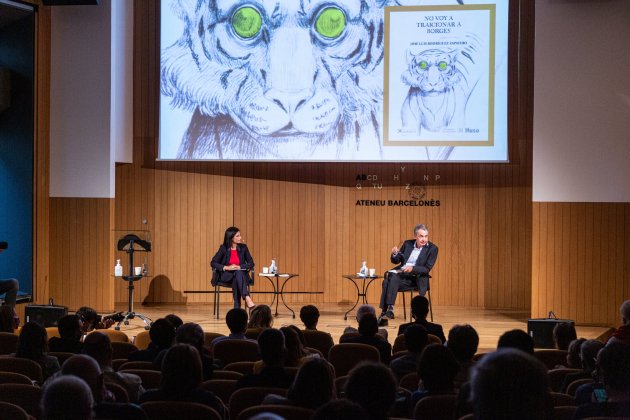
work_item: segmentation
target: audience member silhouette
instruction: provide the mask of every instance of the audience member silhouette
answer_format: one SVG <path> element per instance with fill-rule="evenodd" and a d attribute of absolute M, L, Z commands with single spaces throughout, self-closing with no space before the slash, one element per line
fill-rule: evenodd
<path fill-rule="evenodd" d="M 364 304 L 357 309 L 355 317 L 358 324 L 364 315 L 369 314 L 376 316 L 376 310 L 372 305 Z M 346 341 L 344 340 L 349 337 L 356 336 L 358 333 L 358 329 L 351 326 L 347 326 L 344 330 L 342 335 L 339 340 L 340 344 Z M 386 328 L 379 328 L 377 333 L 378 337 L 376 338 L 381 338 L 387 341 L 388 339 L 388 332 Z"/>
<path fill-rule="evenodd" d="M 93 411 L 92 413 L 93 400 L 91 391 L 88 385 L 81 379 L 75 376 L 62 376 L 53 378 L 44 385 L 42 392 L 41 408 L 44 420 L 89 420 L 93 419 Z"/>
<path fill-rule="evenodd" d="M 167 320 L 172 324 L 175 330 L 177 330 L 182 324 L 183 326 L 183 321 L 178 315 L 174 314 L 170 314 L 163 317 Z"/>
<path fill-rule="evenodd" d="M 358 331 L 360 336 L 353 337 L 349 337 L 343 341 L 346 343 L 357 343 L 370 345 L 376 348 L 379 352 L 381 362 L 387 365 L 390 363 L 392 346 L 388 342 L 377 336 L 378 328 L 378 322 L 374 314 L 368 313 L 360 318 Z"/>
<path fill-rule="evenodd" d="M 418 363 L 422 352 L 428 343 L 428 334 L 425 328 L 420 325 L 410 325 L 405 331 L 404 336 L 407 349 L 407 354 L 392 360 L 390 364 L 390 369 L 391 369 L 398 382 L 404 376 L 409 373 L 417 372 Z"/>
<path fill-rule="evenodd" d="M 594 389 L 594 400 L 597 402 L 590 402 L 579 406 L 573 419 L 578 419 L 594 417 L 603 417 L 626 418 L 630 418 L 630 348 L 621 342 L 613 342 L 606 346 L 598 353 L 597 362 L 597 375 L 604 388 Z"/>
<path fill-rule="evenodd" d="M 80 320 L 78 316 L 74 315 L 67 315 L 59 319 L 58 324 L 58 330 L 61 337 L 51 337 L 49 340 L 49 350 L 55 352 L 81 353 L 83 346 L 81 342 L 82 333 Z"/>
<path fill-rule="evenodd" d="M 581 369 L 582 365 L 580 356 L 581 346 L 587 340 L 584 338 L 579 338 L 572 341 L 569 345 L 567 354 L 566 359 L 566 367 L 573 369 Z"/>
<path fill-rule="evenodd" d="M 251 310 L 250 314 L 250 318 L 248 323 L 247 328 L 254 329 L 262 329 L 271 328 L 273 325 L 273 317 L 271 312 L 271 308 L 267 305 L 261 304 L 256 306 Z"/>
<path fill-rule="evenodd" d="M 553 330 L 552 334 L 554 343 L 556 349 L 561 350 L 568 350 L 569 345 L 573 340 L 577 339 L 577 336 L 575 326 L 573 322 L 562 322 L 556 324 Z"/>
<path fill-rule="evenodd" d="M 337 400 L 332 400 L 317 409 L 311 418 L 311 420 L 361 420 L 369 418 L 367 411 L 362 406 L 355 402 L 345 399 L 339 399 Z"/>
<path fill-rule="evenodd" d="M 285 338 L 286 356 L 283 364 L 287 367 L 298 367 L 309 357 L 310 353 L 305 350 L 297 332 L 289 326 L 285 327 L 281 327 L 280 330 L 283 334 Z"/>
<path fill-rule="evenodd" d="M 219 342 L 228 339 L 248 340 L 245 334 L 246 330 L 247 330 L 248 318 L 247 312 L 242 308 L 231 308 L 226 315 L 226 323 L 230 331 L 230 335 L 217 337 L 213 339 L 210 345 L 211 348 Z"/>
<path fill-rule="evenodd" d="M 502 334 L 498 341 L 497 348 L 515 348 L 529 354 L 533 355 L 534 351 L 534 342 L 532 338 L 525 331 L 518 329 L 513 329 Z"/>
<path fill-rule="evenodd" d="M 300 310 L 300 318 L 304 325 L 306 330 L 317 330 L 317 326 L 320 315 L 319 311 L 317 307 L 313 305 L 304 305 Z"/>
<path fill-rule="evenodd" d="M 551 419 L 552 405 L 549 390 L 549 385 L 545 366 L 531 355 L 514 348 L 502 348 L 484 356 L 473 369 L 471 381 L 472 391 L 472 401 L 476 420 L 530 420 Z"/>
<path fill-rule="evenodd" d="M 123 387 L 127 392 L 130 402 L 137 403 L 140 396 L 144 391 L 141 378 L 137 375 L 124 372 L 115 372 L 112 366 L 112 359 L 113 351 L 110 338 L 101 332 L 96 331 L 87 335 L 84 341 L 83 348 L 83 353 L 93 358 L 99 365 L 103 375 L 104 384 L 112 383 Z"/>
<path fill-rule="evenodd" d="M 422 353 L 420 359 L 417 372 L 420 383 L 419 389 L 412 394 L 410 408 L 413 409 L 418 401 L 423 398 L 430 395 L 434 395 L 455 394 L 454 379 L 459 369 L 456 359 L 449 349 L 439 344 L 428 344 Z"/>
<path fill-rule="evenodd" d="M 448 335 L 447 346 L 452 352 L 459 366 L 459 370 L 454 380 L 454 386 L 458 389 L 469 380 L 470 372 L 473 365 L 473 357 L 477 351 L 479 342 L 479 337 L 475 329 L 469 324 L 463 325 L 456 325 L 451 328 Z"/>
<path fill-rule="evenodd" d="M 279 330 L 271 328 L 267 328 L 261 332 L 258 338 L 258 346 L 262 361 L 264 365 L 259 373 L 246 375 L 238 380 L 237 384 L 237 388 L 252 387 L 270 387 L 287 388 L 293 383 L 293 376 L 284 369 L 284 359 L 286 354 L 285 339 L 283 333 Z"/>
<path fill-rule="evenodd" d="M 335 396 L 334 377 L 334 369 L 330 363 L 323 359 L 319 358 L 314 358 L 307 361 L 302 365 L 289 389 L 286 397 L 275 395 L 269 395 L 263 400 L 263 404 L 284 404 L 293 405 L 309 409 L 315 410 L 330 401 Z"/>
<path fill-rule="evenodd" d="M 627 345 L 630 345 L 630 300 L 626 300 L 621 304 L 620 309 L 620 313 L 622 321 L 622 325 L 615 330 L 608 342 L 609 343 L 620 342 Z"/>
<path fill-rule="evenodd" d="M 566 392 L 567 388 L 571 382 L 581 379 L 585 379 L 594 378 L 593 374 L 595 370 L 596 366 L 597 355 L 604 346 L 604 344 L 598 340 L 585 340 L 580 347 L 580 357 L 581 371 L 573 373 L 567 374 L 564 379 L 563 383 L 561 387 L 561 392 Z M 590 396 L 590 391 L 588 391 L 586 396 Z"/>
<path fill-rule="evenodd" d="M 175 329 L 169 321 L 163 318 L 160 318 L 153 322 L 149 330 L 149 334 L 151 341 L 147 349 L 135 351 L 130 354 L 128 358 L 129 361 L 153 361 L 161 351 L 169 349 L 173 343 L 176 334 Z"/>
<path fill-rule="evenodd" d="M 196 348 L 187 344 L 175 344 L 166 352 L 162 365 L 162 381 L 159 389 L 147 390 L 140 398 L 141 403 L 149 401 L 185 401 L 194 402 L 206 405 L 214 409 L 225 419 L 227 412 L 225 407 L 221 401 L 215 394 L 200 387 L 202 380 L 202 370 L 201 359 Z"/>
<path fill-rule="evenodd" d="M 0 305 L 0 332 L 14 333 L 16 328 L 16 324 L 14 314 L 14 308 L 8 305 Z"/>
<path fill-rule="evenodd" d="M 413 298 L 411 302 L 411 317 L 413 322 L 399 325 L 398 335 L 404 334 L 405 329 L 409 326 L 415 324 L 421 325 L 426 329 L 428 333 L 437 336 L 444 344 L 446 341 L 442 326 L 438 324 L 430 322 L 426 319 L 429 312 L 429 303 L 426 297 L 418 295 Z"/>
<path fill-rule="evenodd" d="M 19 336 L 15 356 L 32 360 L 36 362 L 41 366 L 44 379 L 48 378 L 60 369 L 59 361 L 56 357 L 48 355 L 48 339 L 46 331 L 42 326 L 34 322 L 27 322 L 22 328 Z"/>
<path fill-rule="evenodd" d="M 381 364 L 369 363 L 361 363 L 350 371 L 348 380 L 345 387 L 346 398 L 359 404 L 365 409 L 368 415 L 364 418 L 375 420 L 384 420 L 388 418 L 388 412 L 394 403 L 396 396 L 396 382 L 390 370 L 385 366 Z"/>
<path fill-rule="evenodd" d="M 204 345 L 204 332 L 200 325 L 193 323 L 184 323 L 176 331 L 175 341 L 178 343 L 188 344 L 196 348 L 199 353 L 202 362 L 203 380 L 209 380 L 212 376 L 214 369 L 214 362 L 209 350 Z M 158 369 L 161 369 L 163 359 L 168 349 L 166 349 L 159 353 L 153 362 L 154 366 Z"/>
<path fill-rule="evenodd" d="M 79 318 L 81 322 L 81 327 L 83 334 L 87 333 L 96 329 L 106 329 L 113 325 L 114 321 L 110 318 L 103 320 L 97 313 L 94 309 L 86 306 L 79 308 L 76 312 L 76 314 Z"/>

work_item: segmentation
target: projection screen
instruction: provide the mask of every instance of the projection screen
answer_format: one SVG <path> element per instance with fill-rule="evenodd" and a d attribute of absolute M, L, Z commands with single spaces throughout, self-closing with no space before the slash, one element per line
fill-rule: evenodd
<path fill-rule="evenodd" d="M 507 134 L 508 0 L 426 1 L 358 0 L 269 0 L 247 1 L 221 0 L 161 0 L 160 135 L 158 160 L 296 161 L 495 162 L 508 160 Z"/>

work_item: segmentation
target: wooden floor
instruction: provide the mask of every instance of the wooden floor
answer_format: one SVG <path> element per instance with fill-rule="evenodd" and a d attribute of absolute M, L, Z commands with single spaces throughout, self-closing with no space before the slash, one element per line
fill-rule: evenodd
<path fill-rule="evenodd" d="M 480 337 L 479 352 L 494 350 L 499 337 L 503 332 L 513 329 L 521 329 L 526 330 L 529 312 L 509 310 L 491 310 L 476 308 L 452 307 L 433 307 L 434 322 L 442 324 L 446 336 L 453 325 L 467 323 L 472 325 L 477 331 Z M 193 304 L 183 305 L 172 304 L 146 306 L 136 305 L 135 310 L 155 320 L 168 314 L 174 313 L 182 318 L 184 322 L 194 322 L 200 324 L 205 331 L 217 332 L 225 334 L 229 332 L 225 323 L 225 313 L 231 308 L 230 304 L 221 305 L 221 319 L 217 320 L 212 314 L 212 305 L 202 304 Z M 333 304 L 321 304 L 317 306 L 321 314 L 318 329 L 330 332 L 336 343 L 346 326 L 357 326 L 352 314 L 348 315 L 348 320 L 344 322 L 344 313 L 350 308 Z M 296 319 L 292 318 L 290 311 L 280 305 L 278 310 L 279 314 L 275 319 L 274 326 L 279 327 L 294 324 L 303 328 L 299 318 L 299 306 L 291 307 L 296 313 Z M 608 327 L 577 326 L 578 337 L 597 338 L 606 332 Z M 389 333 L 389 340 L 392 344 L 400 323 L 409 322 L 402 319 L 402 311 L 397 311 L 395 320 L 390 320 L 387 329 Z M 125 332 L 132 338 L 143 329 L 143 322 L 136 318 L 128 326 L 122 325 L 121 330 Z M 126 304 L 119 304 L 116 310 L 121 311 L 126 310 Z"/>

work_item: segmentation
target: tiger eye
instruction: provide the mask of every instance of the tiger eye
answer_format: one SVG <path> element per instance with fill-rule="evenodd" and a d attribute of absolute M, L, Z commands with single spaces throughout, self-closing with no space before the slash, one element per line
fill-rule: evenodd
<path fill-rule="evenodd" d="M 235 12 L 232 17 L 232 26 L 238 35 L 243 38 L 252 38 L 258 34 L 262 26 L 262 18 L 258 10 L 252 7 L 242 7 Z"/>
<path fill-rule="evenodd" d="M 345 29 L 346 23 L 345 14 L 340 9 L 330 7 L 323 10 L 316 19 L 315 26 L 316 31 L 321 35 L 327 38 L 336 38 L 340 36 Z"/>
<path fill-rule="evenodd" d="M 420 69 L 422 70 L 426 70 L 428 67 L 428 62 L 424 61 L 421 61 L 419 64 Z"/>
<path fill-rule="evenodd" d="M 445 61 L 441 61 L 438 66 L 439 70 L 442 71 L 446 70 L 448 65 L 447 64 Z"/>

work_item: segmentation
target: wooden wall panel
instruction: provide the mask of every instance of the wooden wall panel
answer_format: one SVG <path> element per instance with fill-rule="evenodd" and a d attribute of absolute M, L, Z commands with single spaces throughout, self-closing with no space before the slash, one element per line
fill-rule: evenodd
<path fill-rule="evenodd" d="M 111 245 L 111 232 L 113 225 L 114 199 L 72 198 L 50 198 L 50 272 L 49 293 L 56 303 L 65 305 L 74 310 L 86 305 L 105 312 L 113 310 L 113 265 L 109 264 L 113 256 L 113 249 Z"/>
<path fill-rule="evenodd" d="M 546 316 L 551 310 L 559 317 L 572 319 L 581 324 L 614 325 L 620 323 L 618 309 L 621 302 L 630 298 L 630 288 L 627 280 L 630 276 L 629 258 L 630 254 L 630 203 L 548 203 L 534 202 L 533 206 L 532 271 L 532 317 Z"/>

